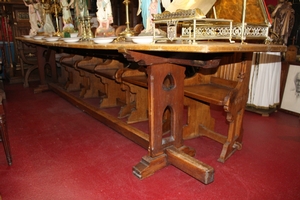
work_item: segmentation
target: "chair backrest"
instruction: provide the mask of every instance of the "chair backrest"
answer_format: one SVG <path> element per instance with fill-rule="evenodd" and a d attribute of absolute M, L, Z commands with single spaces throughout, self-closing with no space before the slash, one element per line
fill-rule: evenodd
<path fill-rule="evenodd" d="M 241 63 L 243 59 L 243 54 L 238 53 L 232 56 L 228 56 L 223 58 L 221 61 L 220 66 L 216 68 L 199 68 L 195 74 L 194 76 L 185 79 L 185 85 L 191 85 L 209 83 L 213 83 L 230 87 L 235 87 L 235 86 L 239 81 L 243 81 L 244 77 L 244 75 L 248 69 L 246 63 Z"/>
<path fill-rule="evenodd" d="M 115 31 L 115 35 L 118 36 L 119 36 L 119 34 L 123 32 L 127 27 L 126 25 L 120 25 L 122 26 L 118 26 Z"/>
<path fill-rule="evenodd" d="M 228 65 L 223 65 L 219 67 L 217 71 L 213 76 L 213 77 L 217 77 L 223 79 L 233 81 L 238 81 L 240 73 L 242 73 L 243 69 L 243 65 L 239 64 L 226 64 Z"/>
<path fill-rule="evenodd" d="M 140 34 L 143 29 L 143 25 L 142 24 L 138 24 L 134 26 L 136 27 L 133 28 L 133 32 L 134 31 L 136 35 Z"/>

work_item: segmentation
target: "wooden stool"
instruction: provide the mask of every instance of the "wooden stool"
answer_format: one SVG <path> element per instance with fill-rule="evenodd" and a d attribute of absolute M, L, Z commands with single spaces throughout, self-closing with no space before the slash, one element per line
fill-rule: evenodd
<path fill-rule="evenodd" d="M 118 81 L 122 83 L 123 89 L 124 90 L 129 94 L 125 104 L 126 105 L 122 106 L 119 114 L 122 116 L 128 116 L 127 121 L 129 124 L 148 120 L 148 80 L 146 72 L 144 68 L 140 67 L 139 69 L 133 70 L 129 69 L 125 69 L 120 78 Z"/>
<path fill-rule="evenodd" d="M 102 91 L 102 98 L 100 104 L 100 108 L 117 107 L 115 106 L 123 105 L 125 101 L 126 97 L 126 92 L 122 91 L 120 83 L 116 82 L 116 73 L 124 68 L 124 64 L 117 60 L 111 59 L 110 59 L 105 62 L 96 66 L 94 72 L 97 77 L 100 78 L 101 83 L 104 85 L 104 91 Z"/>
<path fill-rule="evenodd" d="M 60 61 L 62 58 L 70 56 L 70 54 L 62 52 L 63 53 L 56 53 L 55 56 L 56 65 L 58 70 L 58 82 L 62 84 L 66 84 L 67 83 L 68 75 L 66 70 L 61 66 Z"/>
<path fill-rule="evenodd" d="M 79 91 L 80 89 L 81 78 L 79 74 L 79 71 L 75 69 L 75 67 L 76 63 L 84 59 L 84 56 L 80 55 L 68 55 L 70 56 L 61 57 L 59 62 L 62 68 L 63 67 L 65 71 L 66 69 L 67 75 L 67 81 L 64 86 L 67 91 Z"/>
<path fill-rule="evenodd" d="M 36 50 L 35 45 L 31 45 L 26 43 L 20 42 L 19 41 L 17 45 L 20 58 L 21 58 L 20 61 L 22 76 L 24 76 L 24 82 L 23 86 L 25 87 L 29 87 L 29 77 L 32 72 L 33 71 L 38 68 L 37 61 Z M 26 73 L 25 72 L 25 68 L 27 68 Z"/>
<path fill-rule="evenodd" d="M 84 98 L 88 98 L 101 97 L 100 93 L 104 90 L 104 87 L 100 82 L 99 78 L 94 74 L 94 70 L 96 66 L 105 62 L 105 60 L 101 58 L 87 56 L 76 64 L 75 67 L 79 72 L 80 76 L 82 77 L 81 82 L 81 88 L 80 97 Z"/>
<path fill-rule="evenodd" d="M 7 129 L 6 124 L 6 119 L 4 109 L 2 103 L 2 97 L 0 97 L 1 102 L 0 103 L 0 141 L 2 141 L 4 148 L 4 152 L 5 150 L 6 158 L 9 166 L 10 165 L 12 164 L 12 159 L 11 154 L 9 141 Z"/>
<path fill-rule="evenodd" d="M 184 103 L 188 108 L 188 124 L 184 127 L 183 134 L 183 138 L 192 138 L 200 136 L 205 136 L 223 144 L 223 146 L 220 157 L 218 161 L 223 162 L 231 156 L 236 150 L 240 150 L 242 147 L 242 122 L 248 94 L 248 84 L 251 65 L 251 60 L 245 61 L 242 60 L 244 54 L 238 54 L 234 60 L 240 59 L 239 62 L 220 66 L 215 73 L 197 73 L 195 77 L 185 80 L 185 85 L 184 90 L 185 96 Z M 223 107 L 223 110 L 226 114 L 226 119 L 229 125 L 226 135 L 216 132 L 214 128 L 215 120 L 211 115 L 210 110 L 211 105 Z M 197 81 L 196 85 L 193 79 Z"/>

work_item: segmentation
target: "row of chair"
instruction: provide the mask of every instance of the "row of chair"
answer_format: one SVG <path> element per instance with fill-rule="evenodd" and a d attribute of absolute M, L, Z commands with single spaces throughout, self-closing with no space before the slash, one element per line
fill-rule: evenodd
<path fill-rule="evenodd" d="M 238 150 L 242 148 L 242 127 L 244 111 L 247 100 L 248 88 L 247 84 L 249 80 L 249 76 L 245 76 L 250 72 L 251 59 L 248 57 L 248 61 L 244 61 L 243 54 L 242 53 L 229 56 L 222 60 L 222 65 L 217 68 L 199 68 L 196 73 L 184 80 L 184 104 L 187 108 L 187 122 L 183 130 L 183 139 L 189 139 L 201 136 L 206 136 L 224 145 L 219 159 L 220 162 L 225 162 L 238 148 Z M 147 75 L 145 72 L 141 70 L 133 75 L 131 73 L 123 73 L 121 80 L 117 81 L 129 86 L 131 93 L 135 93 L 135 113 L 145 113 L 147 106 Z M 216 106 L 223 107 L 222 112 L 224 112 L 228 125 L 228 130 L 221 133 L 215 132 L 215 120 L 211 114 L 211 106 Z M 227 63 L 234 63 L 232 64 L 225 64 Z"/>
<path fill-rule="evenodd" d="M 243 54 L 235 54 L 224 59 L 219 67 L 206 69 L 196 69 L 197 72 L 184 80 L 184 103 L 187 109 L 187 122 L 183 130 L 183 135 L 184 139 L 189 139 L 201 136 L 205 136 L 219 142 L 223 145 L 219 161 L 223 162 L 230 157 L 235 150 L 242 148 L 242 126 L 244 110 L 246 104 L 248 92 L 247 82 L 249 77 L 244 75 L 250 73 L 249 61 L 243 61 Z M 62 68 L 62 75 L 60 81 L 64 86 L 67 91 L 80 91 L 80 98 L 87 98 L 98 97 L 102 100 L 98 103 L 100 108 L 115 107 L 120 106 L 119 117 L 122 118 L 127 117 L 125 121 L 129 124 L 148 120 L 148 79 L 146 67 L 142 66 L 128 67 L 120 60 L 111 58 L 90 57 L 86 57 L 79 55 L 67 55 L 62 57 L 58 60 Z M 228 124 L 228 130 L 221 133 L 215 132 L 215 120 L 211 114 L 211 106 L 216 106 L 223 107 L 222 112 L 226 114 L 225 118 Z M 169 122 L 167 110 L 164 118 L 165 128 L 165 132 L 168 132 Z M 234 62 L 233 64 L 225 64 Z"/>

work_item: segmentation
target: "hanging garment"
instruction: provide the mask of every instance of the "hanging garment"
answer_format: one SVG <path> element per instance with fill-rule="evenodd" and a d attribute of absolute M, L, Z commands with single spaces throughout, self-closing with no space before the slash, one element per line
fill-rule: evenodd
<path fill-rule="evenodd" d="M 268 109 L 271 107 L 275 107 L 279 104 L 280 100 L 280 86 L 281 64 L 281 52 L 256 52 L 253 54 L 253 58 L 249 86 L 249 93 L 247 105 L 252 107 L 259 108 Z"/>

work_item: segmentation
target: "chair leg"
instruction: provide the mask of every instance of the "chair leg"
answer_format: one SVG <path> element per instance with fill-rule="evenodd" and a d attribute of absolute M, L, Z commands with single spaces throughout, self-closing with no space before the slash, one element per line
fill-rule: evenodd
<path fill-rule="evenodd" d="M 195 138 L 201 136 L 205 136 L 209 137 L 210 133 L 206 134 L 207 130 L 214 130 L 215 124 L 215 120 L 211 115 L 210 106 L 199 101 L 197 101 L 187 97 L 184 97 L 184 102 L 185 106 L 187 106 L 188 110 L 187 123 L 183 128 L 183 137 L 185 140 Z"/>
<path fill-rule="evenodd" d="M 223 163 L 237 150 L 241 150 L 242 148 L 242 135 L 243 137 L 242 130 L 242 121 L 244 113 L 244 109 L 242 109 L 238 112 L 233 114 L 229 113 L 227 115 L 227 120 L 229 123 L 228 133 L 226 142 L 223 145 L 222 151 L 218 160 L 218 161 Z"/>
<path fill-rule="evenodd" d="M 28 84 L 29 80 L 29 77 L 32 71 L 38 68 L 38 66 L 36 65 L 32 65 L 34 66 L 29 67 L 27 71 L 26 72 L 24 80 L 24 84 L 22 85 L 26 88 L 29 87 L 29 82 Z"/>
<path fill-rule="evenodd" d="M 229 125 L 228 130 L 226 135 L 221 133 L 215 132 L 215 119 L 211 117 L 210 110 L 210 106 L 203 103 L 199 101 L 196 101 L 190 98 L 185 97 L 184 101 L 186 106 L 188 106 L 188 120 L 187 124 L 183 127 L 183 139 L 189 139 L 194 138 L 200 136 L 204 136 L 209 138 L 222 144 L 223 145 L 221 153 L 217 161 L 224 163 L 236 150 L 240 150 L 242 147 L 242 136 L 243 138 L 242 129 L 242 125 L 244 112 L 244 108 L 239 108 L 241 109 L 236 108 L 227 112 L 226 120 L 228 121 Z"/>
<path fill-rule="evenodd" d="M 5 115 L 2 104 L 0 110 L 1 111 L 0 118 L 0 138 L 2 141 L 8 164 L 9 165 L 13 164 L 12 163 L 12 159 L 11 154 L 9 141 L 7 129 L 6 124 L 6 119 Z"/>
<path fill-rule="evenodd" d="M 131 124 L 134 123 L 148 120 L 148 90 L 144 88 L 130 84 L 129 83 L 131 92 L 135 94 L 135 107 L 132 111 L 130 115 L 128 116 L 127 123 Z"/>
<path fill-rule="evenodd" d="M 128 117 L 131 113 L 132 111 L 135 107 L 135 102 L 133 98 L 133 96 L 130 92 L 130 88 L 129 86 L 125 84 L 121 84 L 121 90 L 125 92 L 125 99 L 124 104 L 121 108 L 119 112 L 118 117 L 121 118 Z"/>

